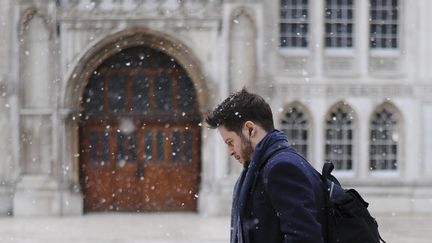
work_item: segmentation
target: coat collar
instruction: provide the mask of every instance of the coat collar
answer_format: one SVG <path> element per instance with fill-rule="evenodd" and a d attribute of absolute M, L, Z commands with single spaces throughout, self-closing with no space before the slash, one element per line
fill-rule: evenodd
<path fill-rule="evenodd" d="M 280 150 L 288 147 L 288 141 L 286 135 L 275 129 L 270 132 L 259 142 L 255 148 L 251 161 L 248 166 L 244 168 L 235 186 L 234 191 L 231 220 L 232 227 L 231 242 L 237 242 L 242 231 L 241 226 L 242 226 L 241 221 L 245 212 L 246 204 L 249 195 L 256 182 L 257 175 L 268 159 L 275 153 Z"/>

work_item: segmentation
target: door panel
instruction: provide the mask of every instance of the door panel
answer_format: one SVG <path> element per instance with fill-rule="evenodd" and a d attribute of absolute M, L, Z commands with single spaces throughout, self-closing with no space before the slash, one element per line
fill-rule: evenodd
<path fill-rule="evenodd" d="M 111 178 L 113 169 L 112 162 L 112 157 L 110 156 L 111 146 L 109 138 L 109 129 L 108 131 L 101 126 L 94 126 L 82 129 L 81 134 L 85 134 L 88 136 L 82 136 L 81 151 L 82 151 L 81 156 L 83 161 L 87 161 L 81 167 L 81 171 L 85 176 L 81 178 L 82 186 L 86 198 L 84 206 L 89 210 L 94 211 L 99 211 L 109 209 L 113 209 L 114 200 L 113 196 L 114 188 Z"/>

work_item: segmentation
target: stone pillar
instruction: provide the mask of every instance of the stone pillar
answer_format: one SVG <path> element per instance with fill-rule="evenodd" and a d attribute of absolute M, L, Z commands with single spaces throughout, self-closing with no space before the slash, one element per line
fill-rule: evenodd
<path fill-rule="evenodd" d="M 61 192 L 60 197 L 60 210 L 62 215 L 79 215 L 83 213 L 83 198 L 79 183 L 79 134 L 78 130 L 79 130 L 78 118 L 69 111 L 65 110 L 59 112 L 58 122 L 59 130 L 58 128 L 59 133 L 58 150 L 60 151 L 59 158 L 60 162 L 58 166 L 59 168 L 59 183 Z"/>
<path fill-rule="evenodd" d="M 19 86 L 20 106 L 20 162 L 22 173 L 16 187 L 13 203 L 13 212 L 15 216 L 40 215 L 56 215 L 60 213 L 60 195 L 59 184 L 56 178 L 57 173 L 53 163 L 57 160 L 57 151 L 55 147 L 56 129 L 54 125 L 57 95 L 55 87 L 54 76 L 55 69 L 53 57 L 54 49 L 52 28 L 47 12 L 49 4 L 43 4 L 38 8 L 22 5 L 20 29 L 19 65 L 20 81 Z"/>
<path fill-rule="evenodd" d="M 10 116 L 11 112 L 10 95 L 10 84 L 8 80 L 0 75 L 0 115 L 0 125 L 0 129 L 1 133 L 0 140 L 0 215 L 10 215 L 12 211 L 12 204 L 13 190 L 14 182 L 16 178 L 15 169 L 12 150 L 12 144 L 11 121 Z M 0 56 L 0 59 L 4 58 Z"/>
<path fill-rule="evenodd" d="M 425 103 L 422 108 L 422 120 L 423 128 L 422 126 L 423 134 L 423 142 L 422 140 L 423 146 L 423 160 L 422 165 L 423 163 L 423 169 L 422 173 L 425 178 L 432 178 L 432 128 L 429 124 L 429 123 L 432 119 L 432 102 L 425 102 Z"/>
<path fill-rule="evenodd" d="M 357 121 L 358 129 L 356 132 L 356 136 L 358 136 L 358 162 L 355 169 L 357 174 L 357 178 L 362 181 L 367 181 L 370 174 L 370 160 L 369 156 L 370 156 L 369 152 L 370 126 L 370 115 L 373 111 L 373 104 L 369 100 L 365 99 L 360 101 L 357 109 L 356 110 L 358 113 L 358 119 Z"/>
<path fill-rule="evenodd" d="M 0 129 L 1 133 L 0 140 L 0 216 L 5 215 L 10 215 L 12 212 L 12 203 L 14 183 L 17 175 L 16 159 L 14 155 L 14 148 L 12 138 L 13 133 L 12 118 L 12 113 L 14 85 L 11 79 L 11 64 L 15 60 L 11 54 L 11 38 L 13 29 L 11 27 L 13 26 L 11 10 L 11 2 L 8 0 L 0 2 L 0 87 Z"/>

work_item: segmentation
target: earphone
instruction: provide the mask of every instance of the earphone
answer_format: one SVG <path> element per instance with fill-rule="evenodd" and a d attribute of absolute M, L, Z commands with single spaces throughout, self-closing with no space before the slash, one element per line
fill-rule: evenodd
<path fill-rule="evenodd" d="M 249 136 L 251 136 L 253 129 L 254 128 L 249 128 Z"/>

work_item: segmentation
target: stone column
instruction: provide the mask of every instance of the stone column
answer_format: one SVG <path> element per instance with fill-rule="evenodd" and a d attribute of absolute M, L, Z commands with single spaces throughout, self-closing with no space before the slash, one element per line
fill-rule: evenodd
<path fill-rule="evenodd" d="M 1 133 L 0 140 L 0 215 L 10 215 L 12 211 L 12 204 L 13 190 L 14 182 L 16 178 L 15 167 L 12 150 L 12 144 L 11 121 L 10 117 L 11 112 L 10 93 L 11 92 L 10 87 L 11 86 L 10 81 L 5 78 L 5 76 L 0 76 L 0 115 L 0 129 Z M 4 58 L 3 56 L 0 56 L 0 60 Z"/>
<path fill-rule="evenodd" d="M 13 36 L 13 23 L 12 4 L 10 0 L 0 2 L 0 89 L 0 129 L 1 133 L 0 140 L 0 216 L 5 215 L 10 215 L 12 212 L 12 202 L 14 185 L 17 175 L 16 156 L 14 142 L 12 138 L 13 134 L 13 120 L 12 116 L 14 100 L 16 100 L 14 94 L 15 92 L 12 72 L 11 69 L 15 59 L 12 54 L 11 36 Z"/>
<path fill-rule="evenodd" d="M 48 12 L 48 2 L 38 7 L 22 5 L 20 29 L 19 65 L 20 81 L 19 86 L 20 106 L 20 162 L 22 174 L 16 188 L 13 204 L 14 215 L 18 216 L 37 215 L 55 215 L 60 213 L 60 195 L 59 184 L 56 178 L 57 171 L 53 164 L 56 160 L 56 128 L 54 124 L 57 96 L 54 79 L 55 66 L 53 56 L 54 51 L 52 26 Z"/>
<path fill-rule="evenodd" d="M 59 110 L 56 121 L 57 121 L 58 132 L 57 136 L 58 140 L 57 144 L 58 156 L 57 171 L 59 172 L 58 179 L 60 190 L 60 215 L 79 215 L 83 213 L 83 199 L 79 184 L 79 142 L 78 129 L 79 131 L 78 118 L 73 114 L 71 114 L 70 110 L 62 109 L 64 110 Z"/>

